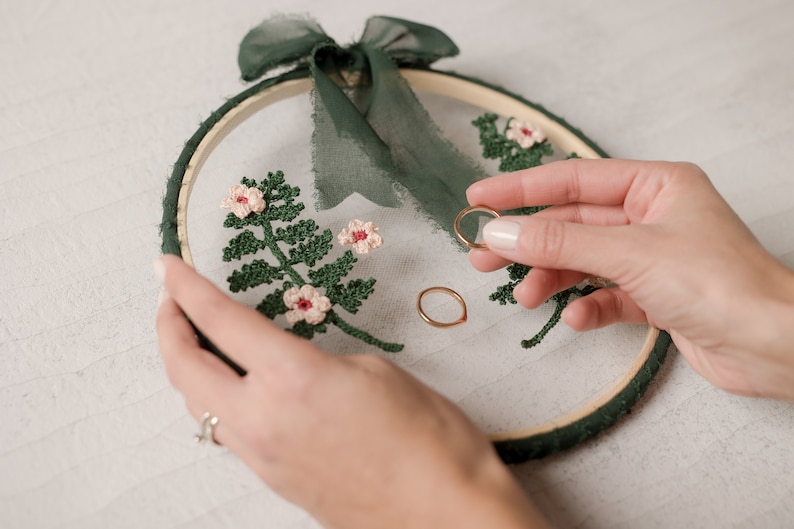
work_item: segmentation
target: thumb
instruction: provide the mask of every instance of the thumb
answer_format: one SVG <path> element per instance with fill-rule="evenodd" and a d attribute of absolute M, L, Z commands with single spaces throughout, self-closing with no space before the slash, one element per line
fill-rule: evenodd
<path fill-rule="evenodd" d="M 637 259 L 648 254 L 649 246 L 637 231 L 638 226 L 625 225 L 619 226 L 595 226 L 530 216 L 507 216 L 490 221 L 483 227 L 483 239 L 491 252 L 509 260 L 535 267 L 560 270 L 571 270 L 608 278 L 619 283 L 638 264 Z"/>

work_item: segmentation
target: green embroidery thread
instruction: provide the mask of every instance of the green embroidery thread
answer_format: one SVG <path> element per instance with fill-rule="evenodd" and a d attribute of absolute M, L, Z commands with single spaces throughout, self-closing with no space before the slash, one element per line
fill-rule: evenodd
<path fill-rule="evenodd" d="M 471 122 L 479 131 L 479 136 L 483 158 L 500 160 L 499 171 L 511 172 L 541 165 L 543 156 L 553 156 L 553 149 L 550 143 L 544 138 L 528 147 L 522 147 L 517 141 L 506 137 L 514 118 L 509 118 L 503 130 L 499 132 L 496 124 L 498 116 L 488 112 Z M 587 285 L 582 288 L 575 286 L 553 295 L 548 301 L 556 303 L 554 312 L 544 326 L 533 337 L 521 341 L 522 348 L 530 348 L 540 344 L 545 337 L 560 321 L 562 312 L 572 299 L 590 294 L 598 288 L 591 285 Z M 507 267 L 509 282 L 498 287 L 488 298 L 492 301 L 496 301 L 503 305 L 517 303 L 513 295 L 514 289 L 527 275 L 531 267 L 520 263 L 513 263 Z M 506 213 L 517 215 L 531 215 L 550 206 L 533 206 L 520 208 Z M 577 153 L 571 153 L 567 158 L 578 158 Z"/>
<path fill-rule="evenodd" d="M 261 259 L 256 259 L 234 271 L 227 279 L 231 292 L 239 292 L 261 285 L 282 281 L 281 287 L 267 294 L 255 309 L 270 319 L 290 311 L 284 300 L 285 292 L 308 285 L 314 288 L 323 288 L 331 307 L 337 306 L 352 314 L 356 313 L 361 305 L 374 291 L 375 279 L 353 279 L 345 283 L 341 282 L 352 269 L 357 260 L 349 249 L 333 261 L 315 268 L 316 264 L 324 259 L 331 250 L 333 235 L 328 228 L 319 233 L 319 227 L 313 219 L 295 220 L 306 207 L 295 199 L 300 195 L 300 187 L 287 185 L 282 171 L 268 173 L 267 177 L 258 183 L 254 179 L 242 178 L 241 183 L 247 187 L 260 189 L 267 206 L 259 213 L 253 212 L 242 218 L 230 212 L 226 217 L 223 226 L 243 231 L 232 238 L 223 250 L 223 259 L 226 263 L 267 249 L 277 264 Z M 321 323 L 313 324 L 303 320 L 295 322 L 289 330 L 299 336 L 310 339 L 317 333 L 326 333 L 328 324 L 333 324 L 347 334 L 388 352 L 400 352 L 404 344 L 384 342 L 346 322 L 334 308 L 329 309 Z M 301 263 L 308 267 L 308 281 L 294 267 Z M 262 231 L 262 239 L 258 238 L 248 227 L 259 227 Z M 273 222 L 284 222 L 284 226 L 273 227 Z M 285 253 L 279 243 L 289 246 Z"/>
<path fill-rule="evenodd" d="M 531 338 L 521 341 L 521 347 L 530 348 L 540 344 L 544 337 L 559 323 L 563 309 L 575 298 L 585 296 L 595 291 L 598 287 L 587 285 L 582 288 L 575 286 L 555 294 L 547 300 L 555 303 L 554 312 L 542 329 Z M 492 301 L 497 301 L 502 305 L 518 303 L 513 295 L 514 288 L 525 278 L 531 268 L 530 266 L 518 263 L 513 263 L 507 267 L 510 281 L 506 284 L 498 287 L 488 298 Z"/>

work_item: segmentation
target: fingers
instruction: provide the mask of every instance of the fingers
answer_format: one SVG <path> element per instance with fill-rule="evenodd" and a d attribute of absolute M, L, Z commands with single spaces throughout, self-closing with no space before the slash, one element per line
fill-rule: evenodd
<path fill-rule="evenodd" d="M 581 203 L 566 204 L 553 206 L 534 214 L 535 217 L 554 220 L 584 224 L 608 226 L 613 225 L 628 225 L 630 222 L 622 205 L 614 206 L 604 206 Z"/>
<path fill-rule="evenodd" d="M 192 329 L 184 314 L 170 297 L 166 297 L 162 302 L 158 311 L 157 326 L 160 348 L 167 374 L 173 385 L 186 397 L 203 402 L 230 401 L 239 389 L 240 378 L 219 359 L 203 350 L 199 345 Z"/>
<path fill-rule="evenodd" d="M 533 215 L 538 218 L 585 224 L 606 225 L 627 225 L 629 221 L 622 206 L 598 206 L 577 203 L 550 207 Z M 511 261 L 489 251 L 480 249 L 474 249 L 469 252 L 470 261 L 477 270 L 485 272 L 493 271 L 509 265 Z"/>
<path fill-rule="evenodd" d="M 583 281 L 588 275 L 579 272 L 563 270 L 555 270 L 535 267 L 531 269 L 527 275 L 514 290 L 513 294 L 515 299 L 523 306 L 530 309 L 536 308 L 543 304 L 553 295 L 576 285 Z"/>
<path fill-rule="evenodd" d="M 164 280 L 167 292 L 201 332 L 233 360 L 246 370 L 258 365 L 265 365 L 270 369 L 283 362 L 293 363 L 321 353 L 310 343 L 280 329 L 256 311 L 234 301 L 176 256 L 166 255 L 161 259 L 165 269 Z"/>
<path fill-rule="evenodd" d="M 585 203 L 603 205 L 621 205 L 638 174 L 638 168 L 643 167 L 639 162 L 613 159 L 595 160 L 574 159 L 552 163 L 517 172 L 494 177 L 474 183 L 466 192 L 470 204 L 487 206 L 497 209 L 513 209 L 521 207 L 551 205 L 574 203 Z"/>
<path fill-rule="evenodd" d="M 474 249 L 469 252 L 469 259 L 474 268 L 482 272 L 489 272 L 503 268 L 513 262 L 494 253 L 486 249 Z"/>
<path fill-rule="evenodd" d="M 622 323 L 643 324 L 648 322 L 645 312 L 639 308 L 627 293 L 619 288 L 614 287 L 601 289 L 571 302 L 563 311 L 562 318 L 567 325 L 578 331 L 583 331 L 597 329 L 616 323 Z"/>
<path fill-rule="evenodd" d="M 503 217 L 489 222 L 483 229 L 483 238 L 491 252 L 511 261 L 523 263 L 531 266 L 559 270 L 574 270 L 597 276 L 607 277 L 619 283 L 633 266 L 635 260 L 648 257 L 647 244 L 639 226 L 592 226 L 527 216 L 523 217 Z"/>

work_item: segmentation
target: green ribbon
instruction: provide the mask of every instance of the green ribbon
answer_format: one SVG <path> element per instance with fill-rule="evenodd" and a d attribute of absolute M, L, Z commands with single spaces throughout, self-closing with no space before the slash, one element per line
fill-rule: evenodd
<path fill-rule="evenodd" d="M 448 141 L 420 103 L 399 71 L 400 67 L 426 68 L 437 59 L 457 55 L 459 49 L 444 33 L 432 27 L 396 18 L 378 16 L 370 18 L 359 41 L 347 47 L 337 45 L 314 20 L 290 16 L 268 19 L 247 34 L 240 45 L 238 60 L 243 80 L 253 81 L 276 67 L 308 66 L 316 88 L 312 92 L 314 128 L 312 150 L 317 209 L 326 209 L 336 206 L 352 193 L 357 192 L 376 204 L 391 207 L 399 206 L 399 186 L 409 191 L 429 218 L 454 239 L 453 223 L 458 212 L 466 206 L 465 190 L 472 183 L 485 175 L 485 171 Z"/>

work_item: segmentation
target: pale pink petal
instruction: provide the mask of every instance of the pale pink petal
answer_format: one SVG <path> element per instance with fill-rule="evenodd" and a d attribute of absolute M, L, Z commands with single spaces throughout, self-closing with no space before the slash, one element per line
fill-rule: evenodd
<path fill-rule="evenodd" d="M 234 202 L 231 207 L 232 213 L 239 218 L 243 219 L 250 213 L 250 209 L 248 204 L 244 203 Z"/>
<path fill-rule="evenodd" d="M 314 325 L 317 325 L 323 322 L 325 318 L 326 314 L 322 311 L 317 309 L 315 306 L 303 312 L 307 323 Z"/>
<path fill-rule="evenodd" d="M 312 285 L 304 284 L 300 289 L 300 298 L 312 301 L 311 300 L 317 295 L 316 289 Z"/>
<path fill-rule="evenodd" d="M 237 184 L 230 187 L 229 194 L 230 198 L 235 200 L 241 196 L 246 196 L 247 191 L 248 187 L 242 184 Z"/>
<path fill-rule="evenodd" d="M 284 303 L 288 308 L 295 309 L 297 305 L 302 298 L 298 289 L 293 287 L 284 292 L 283 299 Z"/>
<path fill-rule="evenodd" d="M 323 312 L 328 312 L 331 308 L 331 303 L 329 298 L 325 296 L 317 296 L 312 299 L 313 308 L 317 308 L 319 310 Z"/>
<path fill-rule="evenodd" d="M 364 239 L 356 242 L 353 245 L 354 248 L 357 254 L 365 254 L 369 253 L 370 248 L 370 244 L 368 243 L 368 239 Z"/>
<path fill-rule="evenodd" d="M 377 233 L 372 232 L 368 238 L 367 241 L 372 249 L 380 247 L 383 243 L 383 238 Z"/>
<path fill-rule="evenodd" d="M 298 309 L 288 311 L 285 315 L 287 320 L 290 324 L 294 324 L 304 319 L 306 312 Z"/>
<path fill-rule="evenodd" d="M 258 213 L 263 212 L 266 206 L 266 201 L 264 200 L 262 191 L 257 188 L 250 188 L 246 194 L 248 201 L 248 205 L 253 212 Z"/>
<path fill-rule="evenodd" d="M 343 229 L 341 233 L 337 237 L 340 244 L 347 245 L 353 244 L 355 241 L 352 232 L 347 229 Z"/>

